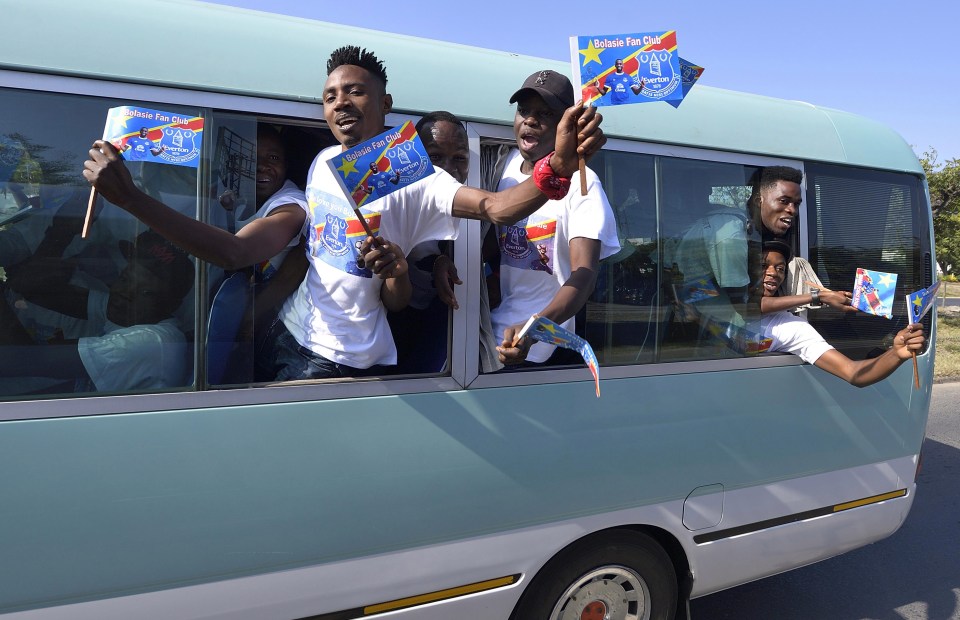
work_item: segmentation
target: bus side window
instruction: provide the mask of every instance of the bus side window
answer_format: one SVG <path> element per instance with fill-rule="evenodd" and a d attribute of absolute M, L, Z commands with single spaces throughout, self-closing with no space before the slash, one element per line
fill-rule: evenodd
<path fill-rule="evenodd" d="M 602 365 L 645 363 L 654 361 L 666 328 L 667 307 L 663 302 L 660 272 L 662 268 L 657 235 L 656 181 L 653 155 L 604 150 L 591 161 L 590 166 L 600 178 L 615 216 L 618 235 L 621 248 L 619 252 L 602 260 L 596 288 L 586 306 L 584 335 L 594 348 Z"/>
<path fill-rule="evenodd" d="M 80 174 L 92 139 L 102 134 L 108 108 L 132 102 L 8 89 L 0 91 L 0 265 L 5 272 L 0 311 L 4 315 L 0 356 L 7 360 L 0 375 L 0 397 L 19 398 L 40 394 L 79 395 L 130 393 L 190 386 L 191 358 L 193 262 L 123 211 L 100 199 L 87 239 L 80 236 L 90 188 Z M 179 195 L 184 211 L 196 213 L 196 170 L 178 171 L 176 184 L 162 181 L 164 165 L 129 161 L 131 172 L 145 190 L 171 203 Z M 197 112 L 175 109 L 178 113 L 195 116 Z"/>
<path fill-rule="evenodd" d="M 317 153 L 334 142 L 329 130 L 316 127 L 303 127 L 263 121 L 250 115 L 215 114 L 211 131 L 214 155 L 205 222 L 235 233 L 258 218 L 267 216 L 272 209 L 287 204 L 297 204 L 306 210 L 307 204 L 304 192 L 309 165 Z M 275 380 L 268 372 L 257 370 L 255 344 L 263 340 L 259 336 L 274 323 L 283 304 L 302 282 L 308 268 L 305 239 L 292 239 L 284 250 L 262 263 L 239 271 L 228 273 L 216 265 L 207 265 L 210 300 L 209 315 L 205 318 L 207 326 L 205 379 L 208 385 L 241 385 Z"/>
<path fill-rule="evenodd" d="M 750 321 L 758 316 L 758 309 L 751 299 L 751 267 L 759 257 L 760 232 L 754 229 L 747 205 L 750 189 L 748 181 L 754 168 L 736 164 L 661 157 L 661 241 L 664 259 L 664 289 L 668 294 L 671 307 L 671 320 L 659 359 L 663 361 L 709 359 L 740 357 L 747 354 L 744 344 Z"/>

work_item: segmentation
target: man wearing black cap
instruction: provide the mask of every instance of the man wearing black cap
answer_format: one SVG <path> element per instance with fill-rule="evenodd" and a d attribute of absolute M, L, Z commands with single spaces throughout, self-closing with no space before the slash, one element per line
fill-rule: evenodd
<path fill-rule="evenodd" d="M 492 312 L 494 334 L 503 334 L 504 340 L 499 350 L 500 360 L 506 364 L 518 364 L 524 362 L 560 364 L 569 362 L 562 357 L 569 352 L 544 343 L 532 344 L 528 338 L 513 346 L 514 335 L 533 314 L 539 314 L 573 331 L 575 314 L 581 309 L 594 289 L 598 271 L 599 260 L 618 251 L 619 245 L 613 213 L 596 174 L 586 168 L 588 192 L 586 196 L 580 195 L 578 173 L 574 173 L 570 190 L 565 196 L 549 201 L 528 217 L 512 225 L 499 225 L 496 230 L 500 253 L 500 282 L 502 301 Z M 574 104 L 574 89 L 566 77 L 554 71 L 544 69 L 529 76 L 509 100 L 517 104 L 514 126 L 517 148 L 509 154 L 498 189 L 502 191 L 521 183 L 536 173 L 534 164 L 554 150 L 558 123 L 565 109 Z M 572 363 L 580 361 L 575 354 Z"/>
<path fill-rule="evenodd" d="M 773 339 L 769 352 L 783 351 L 798 355 L 804 360 L 858 387 L 864 387 L 880 381 L 894 372 L 900 365 L 922 349 L 925 339 L 921 325 L 911 324 L 895 335 L 892 347 L 878 357 L 856 361 L 852 360 L 827 343 L 815 329 L 802 319 L 784 311 L 764 313 L 760 321 L 762 336 Z M 781 241 L 769 240 L 763 243 L 762 278 L 760 284 L 764 298 L 773 299 L 784 279 L 791 254 L 789 246 Z"/>

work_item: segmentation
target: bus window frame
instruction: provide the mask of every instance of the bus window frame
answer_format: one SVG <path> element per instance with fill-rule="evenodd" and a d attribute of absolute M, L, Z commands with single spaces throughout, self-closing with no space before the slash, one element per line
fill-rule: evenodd
<path fill-rule="evenodd" d="M 602 378 L 625 378 L 774 367 L 800 365 L 805 363 L 795 355 L 768 355 L 741 358 L 604 366 L 599 371 Z M 603 150 L 647 155 L 751 166 L 789 166 L 805 172 L 801 190 L 806 196 L 806 175 L 803 161 L 779 157 L 636 141 L 610 137 Z M 592 380 L 585 368 L 549 368 L 507 373 L 470 374 L 466 377 L 469 388 L 489 388 L 562 383 Z M 484 123 L 467 124 L 485 140 L 504 140 L 515 141 L 512 128 Z M 807 223 L 800 217 L 800 256 L 807 257 Z M 480 283 L 472 284 L 467 278 L 475 277 L 472 269 L 464 280 L 464 287 L 476 288 Z M 659 183 L 660 165 L 659 158 L 654 164 Z"/>

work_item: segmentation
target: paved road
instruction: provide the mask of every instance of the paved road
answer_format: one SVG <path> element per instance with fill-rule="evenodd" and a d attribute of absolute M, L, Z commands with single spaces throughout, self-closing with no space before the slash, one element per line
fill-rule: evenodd
<path fill-rule="evenodd" d="M 911 512 L 902 528 L 890 538 L 834 559 L 692 601 L 692 620 L 960 620 L 960 382 L 934 385 L 932 408 L 923 450 L 923 466 L 918 481 L 918 491 Z"/>

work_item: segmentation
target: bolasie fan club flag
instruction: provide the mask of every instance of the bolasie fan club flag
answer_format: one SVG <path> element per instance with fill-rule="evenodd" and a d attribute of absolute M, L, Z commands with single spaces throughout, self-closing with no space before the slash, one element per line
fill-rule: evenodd
<path fill-rule="evenodd" d="M 853 289 L 852 306 L 863 312 L 892 319 L 892 308 L 897 278 L 897 274 L 875 271 L 858 267 Z"/>
<path fill-rule="evenodd" d="M 919 323 L 935 302 L 937 292 L 941 283 L 938 281 L 929 287 L 906 295 L 906 301 L 910 323 Z"/>
<path fill-rule="evenodd" d="M 408 121 L 403 124 L 355 146 L 333 157 L 327 162 L 342 190 L 356 209 L 434 174 L 434 168 L 412 122 Z"/>
<path fill-rule="evenodd" d="M 128 161 L 137 161 L 169 164 L 196 168 L 200 161 L 204 121 L 202 117 L 167 112 L 134 106 L 120 106 L 108 110 L 103 139 L 114 145 Z"/>
<path fill-rule="evenodd" d="M 575 36 L 570 38 L 573 88 L 580 90 L 585 105 L 608 106 L 659 101 L 678 102 L 684 97 L 681 67 L 677 49 L 677 34 L 675 30 L 608 35 Z"/>
<path fill-rule="evenodd" d="M 599 373 L 599 364 L 594 352 L 588 341 L 548 319 L 534 314 L 516 336 L 515 341 L 519 341 L 525 336 L 529 336 L 535 340 L 577 351 L 581 354 L 589 369 L 594 379 L 596 396 L 600 398 Z"/>

